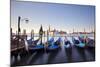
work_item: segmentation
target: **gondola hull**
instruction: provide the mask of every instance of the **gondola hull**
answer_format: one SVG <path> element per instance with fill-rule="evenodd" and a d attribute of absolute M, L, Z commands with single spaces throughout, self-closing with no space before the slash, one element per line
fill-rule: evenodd
<path fill-rule="evenodd" d="M 79 49 L 84 49 L 85 47 L 85 43 L 80 42 L 79 40 L 73 39 L 73 43 L 76 48 Z"/>
<path fill-rule="evenodd" d="M 75 44 L 75 46 L 78 50 L 79 51 L 83 51 L 85 48 L 85 44 L 83 43 L 79 43 L 81 44 Z"/>
<path fill-rule="evenodd" d="M 46 48 L 47 53 L 48 52 L 52 51 L 56 51 L 60 49 L 60 46 L 59 46 L 53 45 L 55 46 L 50 46 Z"/>
<path fill-rule="evenodd" d="M 86 44 L 86 47 L 89 48 L 95 48 L 95 41 L 91 39 L 90 38 Z"/>
<path fill-rule="evenodd" d="M 55 43 L 53 39 L 51 42 L 52 43 L 49 43 L 48 47 L 46 49 L 47 52 L 54 51 L 56 51 L 60 49 L 61 42 L 61 38 L 59 38 Z"/>
<path fill-rule="evenodd" d="M 95 53 L 95 41 L 91 39 L 87 42 L 89 43 L 86 43 L 86 49 L 94 53 Z"/>
<path fill-rule="evenodd" d="M 29 46 L 29 48 L 28 48 L 30 53 L 33 53 L 37 51 L 44 51 L 44 46 L 42 45 L 38 45 L 34 46 Z"/>
<path fill-rule="evenodd" d="M 64 44 L 65 52 L 69 54 L 72 52 L 72 46 L 70 41 L 68 40 L 67 40 L 64 42 L 65 46 Z"/>

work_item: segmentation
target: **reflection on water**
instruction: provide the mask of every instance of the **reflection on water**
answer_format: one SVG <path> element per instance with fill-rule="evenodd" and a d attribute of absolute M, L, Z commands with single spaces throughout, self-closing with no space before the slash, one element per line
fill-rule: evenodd
<path fill-rule="evenodd" d="M 67 62 L 72 62 L 72 48 L 65 48 L 65 53 L 67 58 Z"/>

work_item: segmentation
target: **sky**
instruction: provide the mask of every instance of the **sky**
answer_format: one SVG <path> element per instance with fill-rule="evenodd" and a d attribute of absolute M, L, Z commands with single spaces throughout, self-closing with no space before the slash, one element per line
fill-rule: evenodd
<path fill-rule="evenodd" d="M 68 32 L 68 33 L 73 32 L 73 28 L 75 32 L 76 31 L 80 31 L 80 32 L 84 31 L 84 28 L 86 32 L 91 31 L 95 28 L 95 6 L 85 5 L 81 5 L 65 4 L 51 3 L 35 2 L 28 1 L 24 2 L 25 1 L 19 1 L 11 0 L 11 27 L 13 32 L 15 33 L 17 31 L 18 23 L 18 16 L 21 16 L 21 25 L 20 23 L 21 30 L 26 29 L 27 33 L 31 32 L 31 31 L 33 28 L 35 32 L 38 33 L 41 25 L 42 24 L 44 32 L 45 31 L 50 28 L 49 27 L 50 25 L 51 30 L 56 29 L 60 31 L 61 30 Z M 24 22 L 25 18 L 28 18 L 29 20 L 29 22 L 27 23 Z"/>

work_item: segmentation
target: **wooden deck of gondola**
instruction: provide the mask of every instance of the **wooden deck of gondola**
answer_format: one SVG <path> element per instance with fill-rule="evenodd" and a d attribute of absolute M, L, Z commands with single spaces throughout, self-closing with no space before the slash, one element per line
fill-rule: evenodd
<path fill-rule="evenodd" d="M 15 55 L 13 56 L 18 55 L 19 51 L 21 53 L 19 54 L 24 54 L 26 52 L 25 47 L 26 46 L 19 46 L 21 47 L 12 48 L 11 51 L 11 56 Z"/>
<path fill-rule="evenodd" d="M 12 52 L 18 50 L 25 48 L 25 46 L 21 46 L 21 47 L 12 48 L 11 51 Z"/>

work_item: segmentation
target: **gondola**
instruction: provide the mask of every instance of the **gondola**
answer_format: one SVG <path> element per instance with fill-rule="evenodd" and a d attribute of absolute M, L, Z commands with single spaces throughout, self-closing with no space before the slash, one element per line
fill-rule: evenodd
<path fill-rule="evenodd" d="M 74 45 L 78 52 L 84 54 L 85 44 L 86 43 L 84 43 L 78 38 L 73 37 L 72 40 Z"/>
<path fill-rule="evenodd" d="M 66 37 L 64 40 L 64 47 L 67 48 L 71 48 L 72 46 L 71 47 L 71 43 Z"/>
<path fill-rule="evenodd" d="M 95 47 L 95 43 L 94 39 L 92 39 L 88 37 L 85 38 L 79 37 L 79 40 L 83 43 L 85 43 L 85 47 L 88 48 L 94 48 Z"/>
<path fill-rule="evenodd" d="M 86 39 L 86 50 L 87 50 L 91 53 L 95 53 L 95 40 L 88 37 Z"/>
<path fill-rule="evenodd" d="M 79 35 L 78 39 L 79 39 L 81 43 L 85 43 L 85 38 L 84 37 L 80 37 Z"/>
<path fill-rule="evenodd" d="M 59 36 L 58 41 L 57 39 L 54 43 L 54 38 L 51 38 L 48 42 L 48 46 L 46 50 L 49 51 L 55 51 L 59 49 L 61 44 L 61 38 Z"/>
<path fill-rule="evenodd" d="M 77 48 L 81 48 L 82 49 L 83 48 L 84 50 L 85 46 L 85 43 L 83 42 L 79 39 L 72 38 L 72 40 L 74 44 Z"/>
<path fill-rule="evenodd" d="M 24 49 L 25 47 L 24 43 L 24 39 L 20 38 L 20 40 L 19 42 L 17 37 L 15 37 L 15 38 L 11 40 L 11 56 L 18 56 L 18 54 L 22 54 L 23 52 L 24 51 L 26 50 Z"/>
<path fill-rule="evenodd" d="M 39 39 L 35 40 L 34 41 L 31 37 L 28 41 L 27 39 L 27 42 L 29 46 L 33 46 L 34 44 L 34 46 L 38 43 Z"/>
<path fill-rule="evenodd" d="M 70 41 L 66 38 L 64 40 L 64 44 L 65 52 L 69 55 L 71 55 L 72 51 L 72 45 Z"/>
<path fill-rule="evenodd" d="M 90 38 L 86 38 L 86 47 L 89 48 L 95 48 L 95 40 Z"/>
<path fill-rule="evenodd" d="M 28 39 L 30 40 L 27 40 L 28 46 L 28 51 L 32 53 L 32 52 L 36 51 L 40 51 L 44 49 L 44 44 L 42 43 L 40 43 L 40 39 L 38 39 L 34 41 L 32 39 Z"/>

